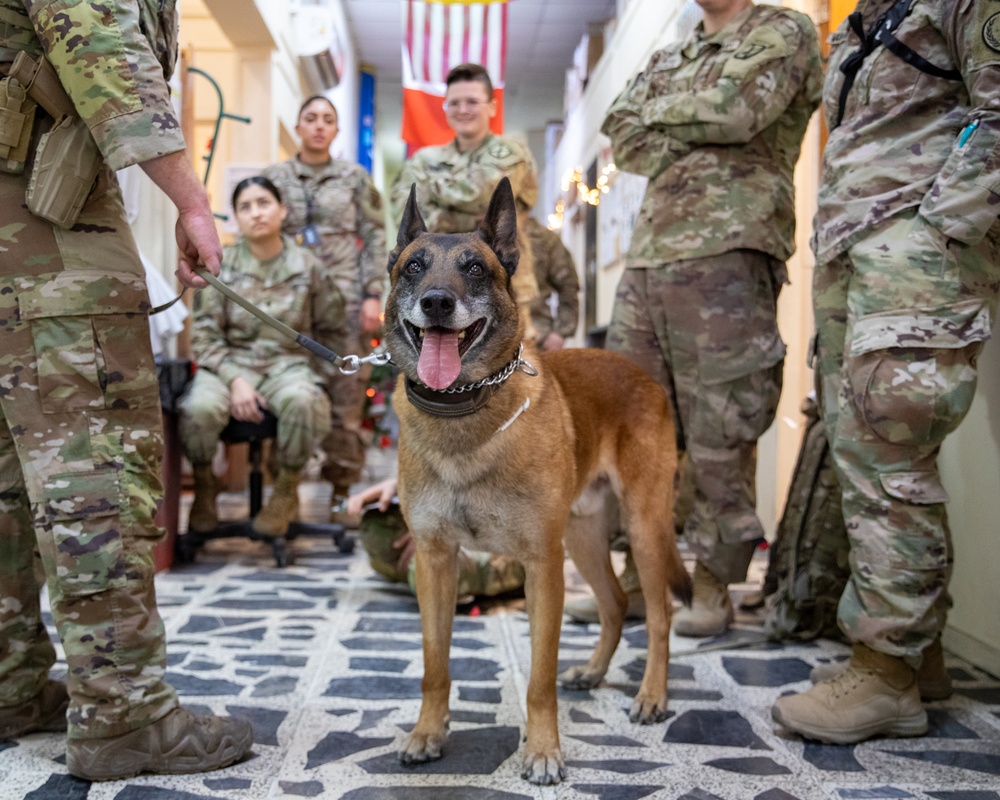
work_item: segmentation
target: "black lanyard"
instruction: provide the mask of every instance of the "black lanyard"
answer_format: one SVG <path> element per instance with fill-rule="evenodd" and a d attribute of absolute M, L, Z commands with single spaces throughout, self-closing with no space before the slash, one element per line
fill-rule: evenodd
<path fill-rule="evenodd" d="M 843 119 L 848 95 L 865 60 L 879 45 L 883 45 L 899 58 L 920 71 L 945 80 L 962 80 L 961 72 L 954 69 L 944 69 L 929 62 L 909 47 L 898 40 L 893 33 L 909 13 L 915 0 L 897 0 L 897 2 L 878 18 L 870 31 L 865 33 L 862 14 L 856 11 L 849 15 L 848 24 L 860 40 L 861 47 L 843 61 L 839 69 L 845 77 L 839 97 L 837 118 L 833 128 L 839 127 Z"/>
<path fill-rule="evenodd" d="M 300 178 L 302 185 L 306 206 L 306 218 L 305 225 L 309 226 L 313 224 L 314 202 L 314 194 L 309 190 L 308 186 L 309 176 L 302 175 Z"/>
<path fill-rule="evenodd" d="M 309 176 L 301 175 L 300 178 L 306 203 L 306 218 L 304 226 L 301 228 L 296 238 L 299 244 L 312 248 L 320 247 L 321 239 L 319 233 L 314 223 L 314 196 L 308 187 Z"/>

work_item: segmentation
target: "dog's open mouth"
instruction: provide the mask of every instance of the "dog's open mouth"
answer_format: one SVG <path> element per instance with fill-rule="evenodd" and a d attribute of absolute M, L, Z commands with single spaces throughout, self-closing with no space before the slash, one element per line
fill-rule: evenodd
<path fill-rule="evenodd" d="M 461 359 L 464 354 L 478 338 L 485 326 L 485 317 L 463 329 L 453 329 L 435 326 L 426 328 L 418 328 L 407 322 L 411 339 L 419 350 L 418 375 L 421 381 L 430 388 L 440 390 L 448 388 L 458 377 L 461 371 Z"/>

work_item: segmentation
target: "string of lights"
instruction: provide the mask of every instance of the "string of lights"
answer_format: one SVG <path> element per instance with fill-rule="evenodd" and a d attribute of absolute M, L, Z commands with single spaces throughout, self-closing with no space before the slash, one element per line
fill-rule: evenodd
<path fill-rule="evenodd" d="M 583 180 L 583 167 L 577 167 L 569 170 L 564 174 L 561 184 L 563 195 L 556 203 L 554 212 L 548 216 L 548 227 L 552 230 L 558 230 L 562 227 L 564 214 L 567 205 L 571 205 L 578 201 L 595 207 L 599 205 L 602 195 L 608 192 L 616 179 L 618 172 L 615 163 L 609 163 L 602 167 L 594 187 L 589 187 Z"/>

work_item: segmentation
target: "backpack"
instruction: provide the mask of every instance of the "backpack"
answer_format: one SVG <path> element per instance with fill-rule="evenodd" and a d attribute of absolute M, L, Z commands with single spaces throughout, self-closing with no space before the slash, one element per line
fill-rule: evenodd
<path fill-rule="evenodd" d="M 165 80 L 169 81 L 173 74 L 178 54 L 178 25 L 177 0 L 139 0 L 139 25 L 163 71 Z"/>
<path fill-rule="evenodd" d="M 837 607 L 850 573 L 848 558 L 850 549 L 842 514 L 841 491 L 833 466 L 824 423 L 811 399 L 805 407 L 808 423 L 797 459 L 785 507 L 770 554 L 763 590 L 769 602 L 764 627 L 771 638 L 807 641 L 818 637 L 844 639 L 837 625 Z"/>

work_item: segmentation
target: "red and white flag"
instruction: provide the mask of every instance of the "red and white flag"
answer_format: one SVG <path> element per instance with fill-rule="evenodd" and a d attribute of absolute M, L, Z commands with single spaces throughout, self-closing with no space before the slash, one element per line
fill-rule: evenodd
<path fill-rule="evenodd" d="M 403 116 L 401 137 L 408 143 L 408 155 L 425 146 L 445 144 L 455 137 L 446 121 L 443 105 L 446 88 L 445 79 L 451 68 L 463 63 L 477 63 L 485 67 L 493 85 L 498 114 L 491 121 L 491 129 L 498 134 L 503 132 L 503 92 L 506 55 L 508 0 L 402 0 L 403 6 Z"/>

